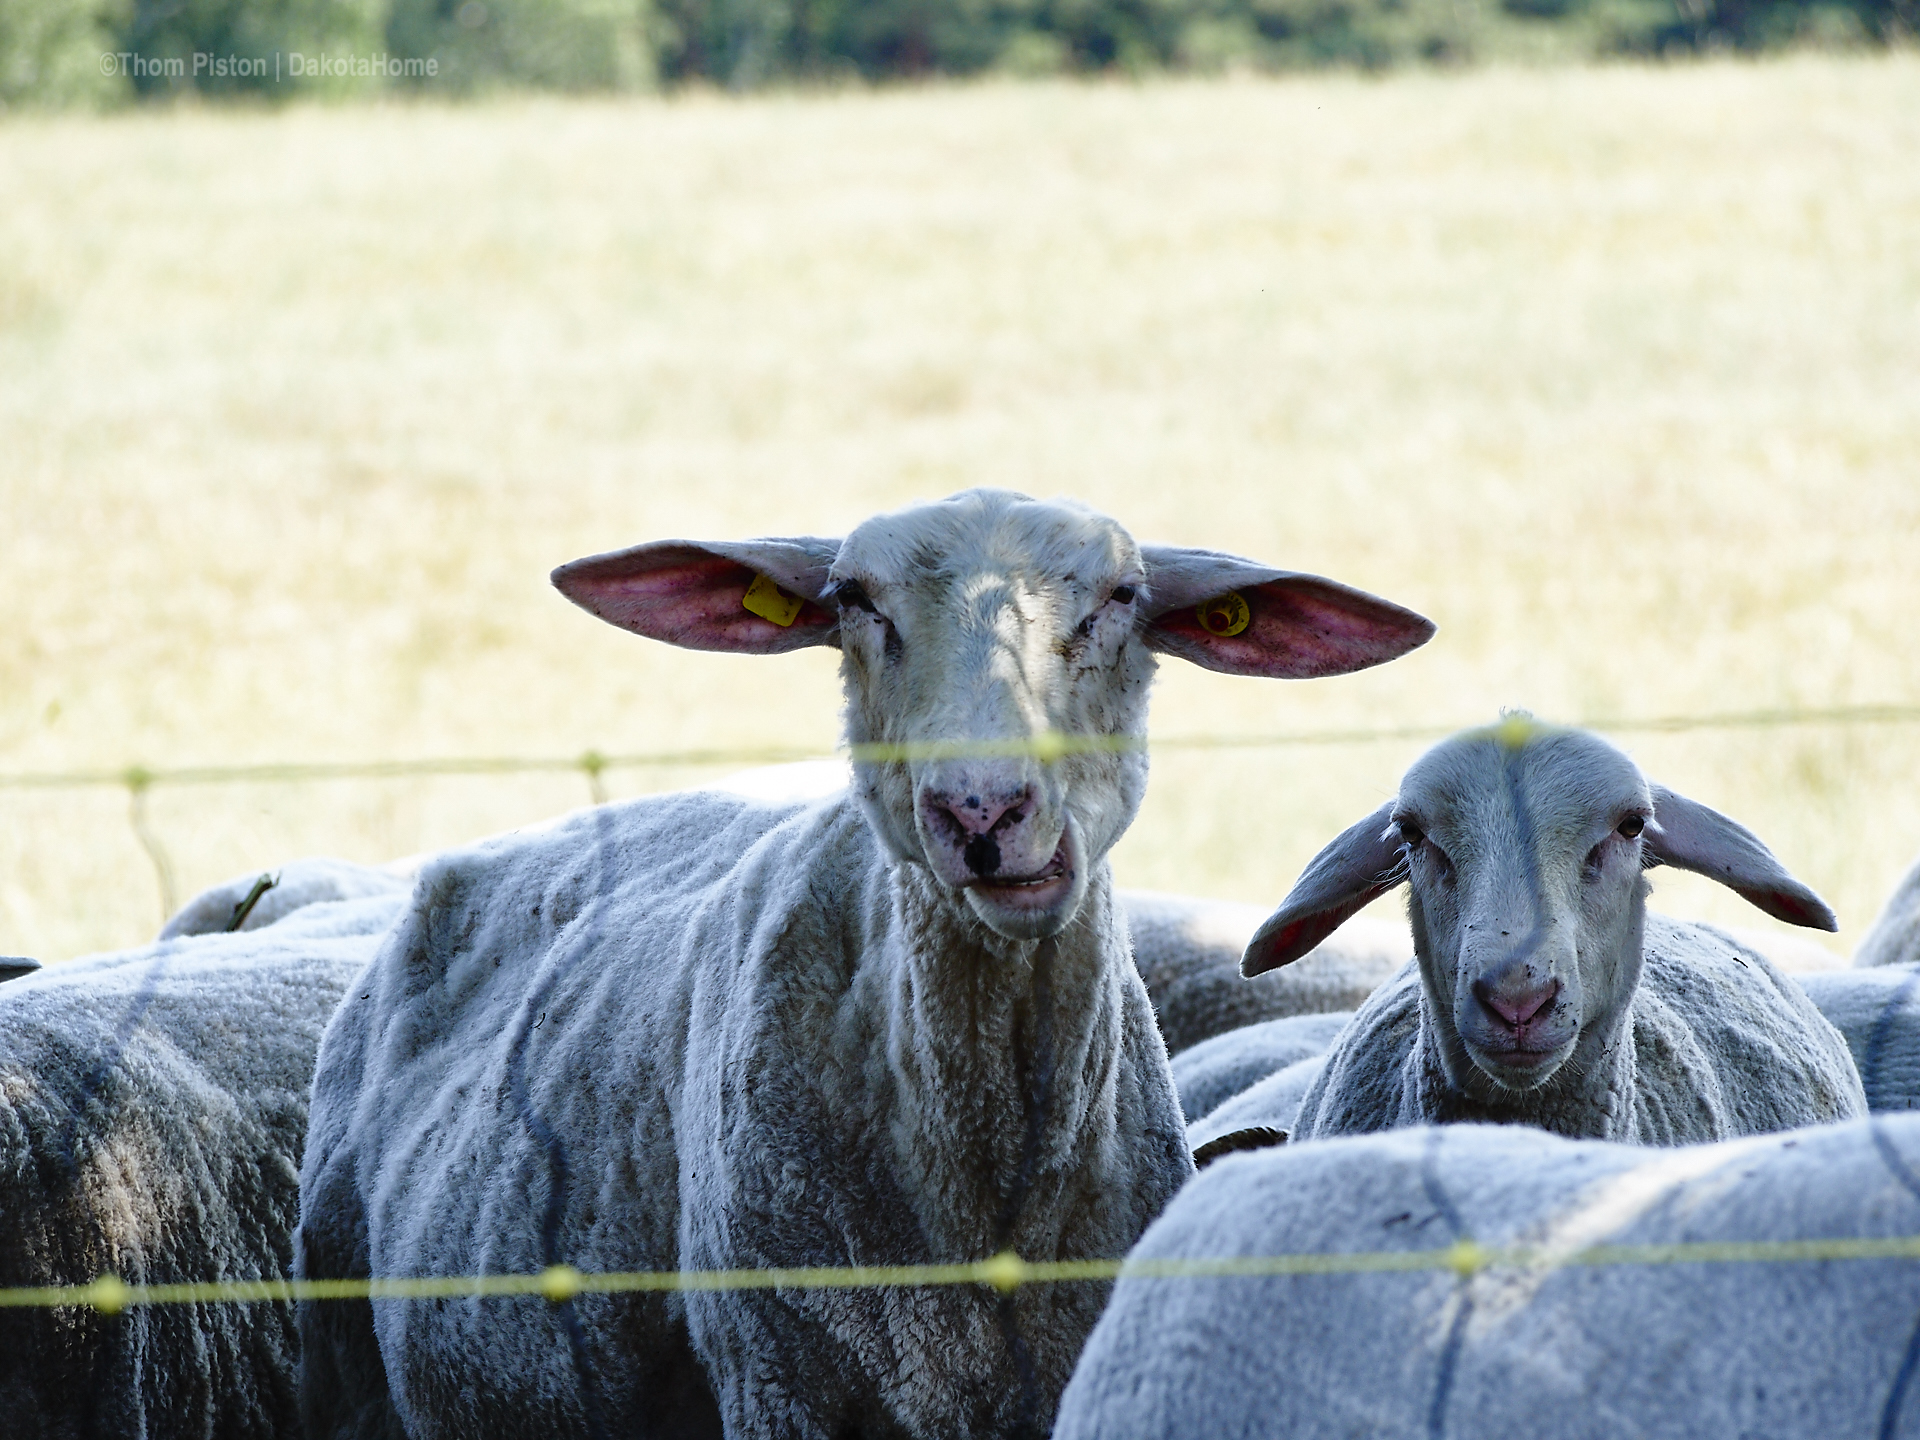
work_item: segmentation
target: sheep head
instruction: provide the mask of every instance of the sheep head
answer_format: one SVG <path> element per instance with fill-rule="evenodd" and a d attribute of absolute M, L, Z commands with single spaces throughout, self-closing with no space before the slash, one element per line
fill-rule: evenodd
<path fill-rule="evenodd" d="M 1130 824 L 1144 790 L 1146 709 L 1156 650 L 1230 673 L 1290 678 L 1343 673 L 1387 661 L 1427 640 L 1433 625 L 1400 607 L 1318 577 L 1290 574 L 1215 552 L 1138 545 L 1118 523 L 1073 502 L 1038 502 L 1005 491 L 977 490 L 868 519 L 841 541 L 664 542 L 574 562 L 554 572 L 554 583 L 573 601 L 617 626 L 689 647 L 766 654 L 820 643 L 839 647 L 857 796 L 874 828 L 897 859 L 925 866 L 995 932 L 1023 940 L 1058 933 L 1077 913 L 1093 868 Z"/>
<path fill-rule="evenodd" d="M 1709 875 L 1777 917 L 1814 928 L 1835 929 L 1832 911 L 1787 872 L 1751 833 L 1719 813 L 1647 781 L 1628 757 L 1593 734 L 1541 725 L 1524 716 L 1510 716 L 1499 725 L 1453 737 L 1428 752 L 1407 774 L 1396 797 L 1325 848 L 1249 946 L 1242 971 L 1252 975 L 1297 958 L 1372 899 L 1406 882 L 1411 929 L 1439 1057 L 1455 1087 L 1483 1099 L 1540 1087 L 1577 1055 L 1601 1055 L 1620 1032 L 1641 971 L 1646 870 L 1663 863 Z"/>

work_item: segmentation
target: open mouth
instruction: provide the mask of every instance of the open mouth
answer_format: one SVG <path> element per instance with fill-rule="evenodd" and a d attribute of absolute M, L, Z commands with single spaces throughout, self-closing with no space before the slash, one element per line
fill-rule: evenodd
<path fill-rule="evenodd" d="M 1015 876 L 996 874 L 972 878 L 964 882 L 964 888 L 973 890 L 1002 903 L 1021 907 L 1046 905 L 1056 897 L 1059 891 L 1071 886 L 1065 836 L 1047 864 L 1030 876 Z"/>

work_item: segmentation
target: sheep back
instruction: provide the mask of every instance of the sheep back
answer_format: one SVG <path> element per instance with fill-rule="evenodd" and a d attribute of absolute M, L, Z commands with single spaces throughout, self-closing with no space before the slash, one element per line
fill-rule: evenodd
<path fill-rule="evenodd" d="M 1763 1435 L 1920 1435 L 1920 1401 L 1905 1384 L 1914 1362 L 1915 1261 L 1881 1259 L 1563 1266 L 1498 1264 L 1466 1280 L 1443 1268 L 1385 1273 L 1121 1279 L 1063 1399 L 1055 1440 L 1202 1435 L 1230 1440 L 1286 1434 L 1416 1440 L 1446 1434 L 1512 1440 Z M 1191 1181 L 1141 1240 L 1131 1258 L 1150 1261 L 1443 1249 L 1462 1239 L 1566 1255 L 1588 1246 L 1907 1236 L 1920 1230 L 1920 1117 L 1894 1117 L 1672 1150 L 1559 1138 L 1521 1127 L 1432 1127 L 1226 1156 Z"/>
<path fill-rule="evenodd" d="M 1302 1100 L 1323 1071 L 1327 1057 L 1318 1054 L 1301 1060 L 1269 1075 L 1229 1098 L 1188 1126 L 1188 1144 L 1197 1154 L 1201 1148 L 1235 1131 L 1264 1128 L 1290 1134 L 1295 1127 Z"/>
<path fill-rule="evenodd" d="M 1184 1112 L 1191 1123 L 1249 1087 L 1298 1062 L 1324 1054 L 1352 1017 L 1348 1012 L 1283 1017 L 1243 1027 L 1213 1037 L 1172 1057 L 1173 1080 Z"/>
<path fill-rule="evenodd" d="M 397 905 L 411 889 L 411 879 L 391 871 L 329 857 L 313 857 L 295 861 L 271 871 L 251 871 L 214 886 L 195 896 L 166 922 L 157 938 L 163 940 L 228 932 L 238 910 L 264 873 L 275 882 L 259 895 L 237 929 L 252 932 L 281 922 L 301 909 L 317 904 L 385 897 Z"/>
<path fill-rule="evenodd" d="M 1241 974 L 1241 962 L 1248 940 L 1266 918 L 1264 909 L 1248 905 L 1145 891 L 1118 891 L 1132 936 L 1136 963 L 1145 982 L 1167 1050 L 1175 1055 L 1212 1037 L 1253 1024 L 1289 1016 L 1353 1010 L 1404 962 L 1411 949 L 1405 926 L 1364 916 L 1349 922 L 1342 931 L 1293 964 L 1250 979 Z"/>
<path fill-rule="evenodd" d="M 1875 1112 L 1920 1109 L 1920 965 L 1893 965 L 1799 976 L 1800 984 L 1822 1013 L 1843 1035 L 1859 1071 L 1869 1109 Z"/>
<path fill-rule="evenodd" d="M 396 909 L 394 903 L 316 906 L 284 930 L 173 941 L 49 967 L 0 993 L 0 1286 L 76 1285 L 110 1272 L 131 1285 L 287 1276 L 313 1060 L 328 1013 L 374 950 L 372 936 Z M 266 1303 L 138 1306 L 110 1316 L 86 1308 L 0 1309 L 0 1414 L 8 1433 L 46 1437 L 268 1437 L 295 1434 L 294 1377 L 297 1348 L 291 1307 Z"/>

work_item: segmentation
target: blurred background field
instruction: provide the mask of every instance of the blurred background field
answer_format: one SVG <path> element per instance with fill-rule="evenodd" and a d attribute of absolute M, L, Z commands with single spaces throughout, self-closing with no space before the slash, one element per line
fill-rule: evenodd
<path fill-rule="evenodd" d="M 0 106 L 116 105 L 181 95 L 279 101 L 295 97 L 393 94 L 472 96 L 517 89 L 613 93 L 694 84 L 735 89 L 935 76 L 1280 72 L 1333 66 L 1374 71 L 1411 64 L 1436 66 L 1769 51 L 1798 46 L 1847 51 L 1910 44 L 1920 24 L 1920 0 L 0 0 Z"/>
<path fill-rule="evenodd" d="M 1380 591 L 1441 623 L 1432 646 L 1379 672 L 1313 684 L 1254 683 L 1166 665 L 1153 717 L 1160 736 L 1484 723 L 1504 704 L 1579 721 L 1920 701 L 1920 57 L 1865 57 L 1129 83 L 995 80 L 870 91 L 149 111 L 12 117 L 0 126 L 1 772 L 835 745 L 837 688 L 831 651 L 760 660 L 672 652 L 598 625 L 547 588 L 554 563 L 654 537 L 837 532 L 877 509 L 982 483 L 1087 499 L 1147 538 L 1226 548 Z M 1920 723 L 1622 734 L 1652 775 L 1747 822 L 1836 904 L 1850 946 L 1920 846 Z M 1388 796 L 1420 741 L 1158 753 L 1148 805 L 1115 857 L 1122 882 L 1271 903 L 1324 840 Z M 152 788 L 146 805 L 183 891 L 310 852 L 385 862 L 586 804 L 585 779 L 565 774 Z M 0 951 L 56 958 L 150 936 L 161 905 L 122 790 L 0 790 Z M 1682 914 L 1768 924 L 1710 884 L 1659 874 L 1655 904 Z M 615 796 L 709 780 L 712 769 L 610 771 Z"/>

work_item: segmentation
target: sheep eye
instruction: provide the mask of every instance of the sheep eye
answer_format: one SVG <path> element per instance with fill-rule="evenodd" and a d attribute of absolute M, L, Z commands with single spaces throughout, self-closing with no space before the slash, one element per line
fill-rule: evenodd
<path fill-rule="evenodd" d="M 1399 833 L 1404 843 L 1411 847 L 1418 847 L 1425 838 L 1425 833 L 1417 824 L 1411 820 L 1404 819 L 1397 822 Z"/>
<path fill-rule="evenodd" d="M 1131 604 L 1136 594 L 1136 587 L 1129 585 L 1121 585 L 1114 588 L 1110 597 L 1112 601 L 1122 604 Z"/>
<path fill-rule="evenodd" d="M 869 613 L 877 613 L 876 607 L 861 584 L 852 580 L 845 580 L 836 585 L 833 591 L 833 599 L 839 608 L 858 608 Z"/>
<path fill-rule="evenodd" d="M 1617 828 L 1617 833 L 1626 838 L 1630 839 L 1638 836 L 1643 832 L 1645 825 L 1645 817 L 1635 814 L 1630 814 L 1621 821 Z"/>

